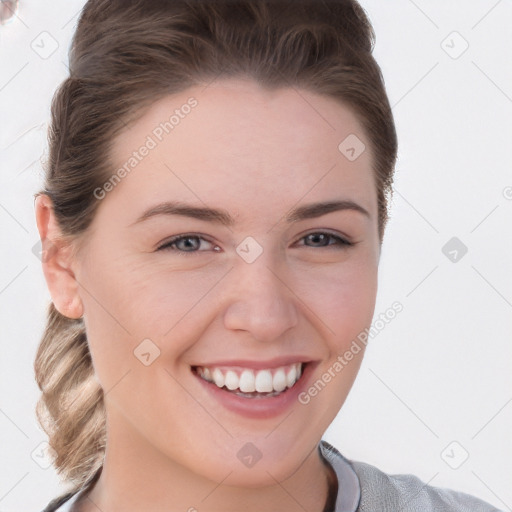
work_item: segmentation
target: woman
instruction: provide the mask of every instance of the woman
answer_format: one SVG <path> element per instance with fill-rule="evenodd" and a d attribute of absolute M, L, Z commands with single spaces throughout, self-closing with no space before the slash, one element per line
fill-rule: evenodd
<path fill-rule="evenodd" d="M 476 497 L 427 485 L 412 475 L 391 476 L 370 465 L 347 459 L 320 438 L 342 406 L 356 377 L 365 349 L 363 334 L 371 323 L 376 299 L 378 267 L 397 150 L 396 132 L 381 73 L 371 53 L 374 33 L 363 9 L 354 1 L 282 1 L 90 0 L 82 10 L 70 53 L 70 75 L 57 92 L 53 102 L 49 162 L 44 187 L 36 197 L 36 219 L 44 249 L 43 270 L 52 297 L 46 329 L 35 360 L 36 379 L 42 394 L 37 413 L 55 453 L 55 467 L 74 488 L 48 505 L 44 511 L 279 510 L 296 511 L 496 510 Z"/>

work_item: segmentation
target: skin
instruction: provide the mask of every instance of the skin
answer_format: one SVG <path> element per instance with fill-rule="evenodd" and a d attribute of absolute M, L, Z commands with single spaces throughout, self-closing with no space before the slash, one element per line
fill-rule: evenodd
<path fill-rule="evenodd" d="M 255 511 L 276 510 L 322 512 L 332 474 L 322 462 L 316 448 L 322 436 L 342 406 L 358 373 L 364 349 L 307 405 L 296 403 L 274 418 L 250 419 L 230 411 L 211 398 L 189 368 L 193 365 L 234 358 L 263 361 L 287 354 L 317 361 L 311 383 L 320 378 L 347 349 L 358 334 L 371 324 L 375 304 L 380 250 L 377 219 L 377 200 L 370 147 L 356 115 L 340 101 L 289 87 L 269 92 L 250 80 L 225 79 L 159 100 L 137 121 L 116 138 L 112 152 L 113 170 L 122 165 L 156 127 L 193 95 L 199 103 L 103 200 L 77 254 L 57 241 L 59 231 L 47 195 L 36 198 L 36 219 L 42 241 L 47 238 L 58 247 L 56 254 L 42 265 L 52 300 L 59 311 L 70 318 L 84 317 L 95 373 L 106 394 L 108 444 L 102 475 L 79 509 L 84 511 L 145 510 Z M 226 210 L 236 219 L 232 228 L 182 216 L 156 216 L 138 224 L 134 221 L 149 207 L 169 199 Z M 370 216 L 348 209 L 288 224 L 283 218 L 291 208 L 315 202 L 349 198 L 367 210 Z M 337 147 L 352 132 L 365 142 L 367 148 L 355 161 L 349 161 Z M 147 367 L 134 354 L 134 349 L 147 337 L 160 348 L 160 355 Z M 235 250 L 248 235 L 261 245 L 263 253 L 250 265 Z M 236 454 L 248 441 L 257 446 L 263 457 L 252 468 L 243 466 Z M 172 235 L 201 233 L 206 240 L 192 240 L 192 253 L 182 241 L 175 249 L 157 250 Z M 304 236 L 325 230 L 353 242 L 352 246 L 329 245 Z"/>

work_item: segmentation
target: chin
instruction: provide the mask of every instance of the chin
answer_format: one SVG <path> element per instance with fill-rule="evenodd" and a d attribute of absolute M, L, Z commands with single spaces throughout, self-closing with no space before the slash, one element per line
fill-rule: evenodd
<path fill-rule="evenodd" d="M 222 463 L 218 459 L 206 464 L 203 458 L 204 465 L 197 469 L 209 479 L 216 482 L 223 481 L 223 485 L 248 488 L 259 488 L 276 485 L 277 482 L 285 481 L 297 472 L 307 455 L 297 451 L 295 456 L 290 456 L 290 450 L 286 450 L 286 453 L 279 453 L 277 449 L 273 452 L 269 446 L 267 455 L 257 451 L 253 448 L 244 444 L 246 450 L 241 449 L 236 453 L 230 453 L 220 457 Z"/>

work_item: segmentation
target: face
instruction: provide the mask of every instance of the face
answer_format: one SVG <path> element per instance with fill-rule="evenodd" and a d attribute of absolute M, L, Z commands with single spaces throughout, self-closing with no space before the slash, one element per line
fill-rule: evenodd
<path fill-rule="evenodd" d="M 377 288 L 377 271 L 380 251 L 377 220 L 377 201 L 369 144 L 353 111 L 333 99 L 289 88 L 268 92 L 253 82 L 229 79 L 160 99 L 136 122 L 116 138 L 112 152 L 113 171 L 129 164 L 96 195 L 103 198 L 74 266 L 95 372 L 105 392 L 108 427 L 120 446 L 125 442 L 137 456 L 167 461 L 214 480 L 229 472 L 232 485 L 262 485 L 269 482 L 269 474 L 281 481 L 291 475 L 310 454 L 344 402 L 359 369 L 365 347 L 340 369 L 338 359 L 372 320 Z M 356 159 L 350 159 L 337 147 L 352 133 L 367 145 Z M 311 207 L 319 203 L 340 203 L 336 208 Z"/>

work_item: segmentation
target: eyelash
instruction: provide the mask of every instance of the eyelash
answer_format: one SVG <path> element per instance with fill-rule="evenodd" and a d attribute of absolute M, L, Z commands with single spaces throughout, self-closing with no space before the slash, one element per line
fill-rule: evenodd
<path fill-rule="evenodd" d="M 203 240 L 212 244 L 214 243 L 204 237 L 196 234 L 186 234 L 184 235 L 178 235 L 172 238 L 156 249 L 157 251 L 166 250 L 176 251 L 184 255 L 186 255 L 203 252 L 199 250 L 189 251 L 184 251 L 170 247 L 185 239 L 195 238 Z M 340 250 L 354 245 L 354 243 L 348 241 L 338 236 L 328 232 L 319 231 L 309 233 L 303 236 L 300 240 L 302 240 L 311 235 L 326 235 L 332 239 L 334 239 L 338 242 L 335 244 L 328 244 L 327 246 L 313 247 L 305 246 L 314 249 L 328 249 L 330 248 Z"/>

